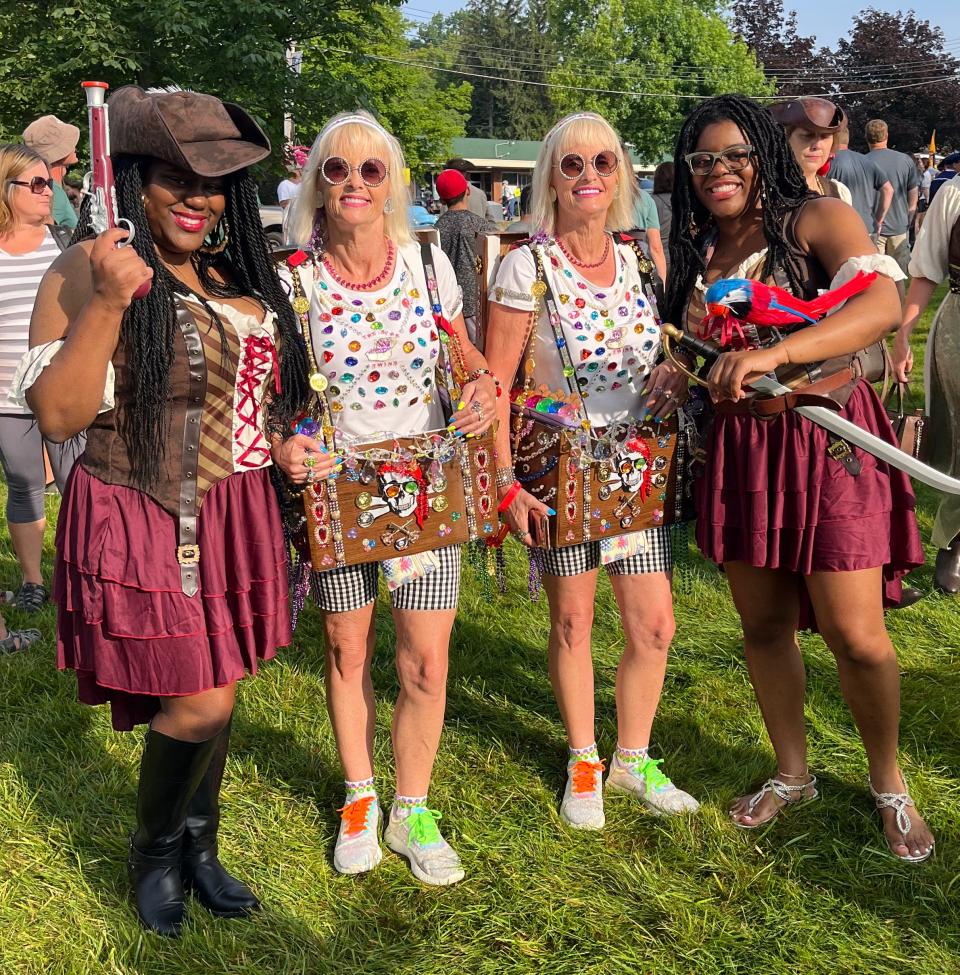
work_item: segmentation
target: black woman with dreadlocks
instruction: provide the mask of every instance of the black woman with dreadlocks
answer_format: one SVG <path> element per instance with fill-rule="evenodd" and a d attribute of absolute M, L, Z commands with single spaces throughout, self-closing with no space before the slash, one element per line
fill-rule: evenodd
<path fill-rule="evenodd" d="M 76 670 L 81 702 L 111 704 L 114 728 L 125 731 L 149 721 L 140 773 L 136 831 L 130 841 L 129 870 L 140 919 L 149 930 L 177 937 L 183 920 L 185 890 L 218 917 L 245 917 L 260 906 L 251 889 L 228 874 L 217 858 L 220 786 L 226 758 L 237 681 L 290 641 L 285 555 L 279 510 L 270 480 L 264 411 L 289 424 L 307 387 L 292 313 L 270 261 L 258 214 L 255 185 L 246 168 L 270 155 L 269 140 L 245 111 L 211 96 L 182 91 L 150 92 L 126 86 L 110 98 L 113 155 L 119 215 L 135 226 L 134 241 L 120 248 L 121 229 L 83 239 L 90 211 L 81 212 L 80 239 L 53 264 L 41 285 L 31 327 L 34 360 L 26 372 L 26 395 L 44 435 L 59 443 L 88 428 L 87 446 L 68 483 L 57 530 L 58 666 Z M 153 284 L 145 297 L 134 296 L 147 279 Z"/>
<path fill-rule="evenodd" d="M 889 851 L 900 860 L 921 861 L 932 853 L 934 839 L 913 805 L 897 763 L 900 699 L 897 658 L 883 621 L 884 602 L 897 600 L 900 576 L 923 561 L 910 486 L 905 475 L 841 441 L 846 451 L 831 443 L 826 432 L 791 410 L 789 401 L 757 400 L 746 387 L 758 376 L 789 365 L 821 363 L 823 379 L 806 387 L 805 393 L 829 399 L 849 420 L 892 442 L 892 432 L 877 395 L 859 371 L 863 351 L 886 335 L 899 318 L 898 269 L 878 254 L 856 213 L 839 200 L 816 196 L 809 189 L 782 130 L 769 111 L 743 96 L 727 95 L 702 102 L 683 123 L 677 146 L 667 317 L 695 331 L 704 319 L 704 289 L 720 278 L 747 278 L 781 286 L 804 300 L 849 281 L 859 269 L 880 273 L 872 285 L 816 325 L 794 330 L 783 340 L 768 342 L 767 330 L 746 325 L 744 340 L 718 358 L 707 377 L 715 409 L 704 473 L 698 482 L 697 541 L 704 554 L 724 568 L 742 622 L 748 668 L 778 763 L 778 772 L 755 791 L 738 799 L 729 814 L 740 828 L 758 828 L 784 810 L 817 797 L 816 778 L 808 772 L 804 717 L 805 671 L 796 638 L 797 629 L 818 629 L 836 658 L 842 691 L 861 734 L 869 762 L 869 787 L 880 811 Z"/>

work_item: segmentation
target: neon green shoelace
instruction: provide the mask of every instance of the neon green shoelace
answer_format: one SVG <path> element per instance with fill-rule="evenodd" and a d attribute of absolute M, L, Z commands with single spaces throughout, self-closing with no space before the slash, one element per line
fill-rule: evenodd
<path fill-rule="evenodd" d="M 441 842 L 442 838 L 436 822 L 442 818 L 442 814 L 438 811 L 423 807 L 416 809 L 409 814 L 407 821 L 409 828 L 409 835 L 419 846 L 426 846 Z"/>
<path fill-rule="evenodd" d="M 648 785 L 657 790 L 672 786 L 672 780 L 659 769 L 664 759 L 655 760 L 648 757 L 644 758 L 628 759 L 625 764 L 629 765 L 633 773 L 647 781 Z"/>

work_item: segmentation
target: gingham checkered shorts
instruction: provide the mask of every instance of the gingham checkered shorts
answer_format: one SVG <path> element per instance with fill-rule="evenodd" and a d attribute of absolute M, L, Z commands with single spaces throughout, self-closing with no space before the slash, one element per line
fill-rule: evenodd
<path fill-rule="evenodd" d="M 667 573 L 672 571 L 673 561 L 671 542 L 671 529 L 667 526 L 658 526 L 642 531 L 647 544 L 646 550 L 634 556 L 619 560 L 604 567 L 609 575 L 633 575 L 653 573 Z M 601 550 L 599 541 L 588 541 L 575 546 L 546 550 L 544 572 L 554 576 L 574 576 L 599 568 L 601 564 Z"/>
<path fill-rule="evenodd" d="M 456 609 L 458 601 L 461 573 L 461 544 L 433 550 L 440 563 L 436 570 L 423 578 L 401 585 L 390 594 L 393 608 L 407 610 L 439 610 Z M 312 591 L 319 608 L 327 612 L 338 613 L 356 610 L 372 602 L 377 597 L 380 562 L 371 562 L 312 573 Z"/>

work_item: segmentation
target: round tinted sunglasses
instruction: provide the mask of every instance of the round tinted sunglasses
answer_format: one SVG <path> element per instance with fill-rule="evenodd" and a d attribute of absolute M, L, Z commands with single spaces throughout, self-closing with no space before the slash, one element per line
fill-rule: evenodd
<path fill-rule="evenodd" d="M 752 145 L 741 144 L 728 147 L 718 153 L 706 151 L 700 151 L 687 154 L 683 157 L 692 173 L 699 176 L 706 176 L 712 173 L 718 161 L 722 161 L 729 173 L 738 172 L 746 168 L 755 150 Z"/>
<path fill-rule="evenodd" d="M 11 184 L 26 187 L 28 187 L 33 194 L 41 194 L 45 188 L 52 191 L 54 182 L 52 178 L 44 178 L 37 176 L 28 181 L 16 180 L 12 179 L 8 181 Z"/>
<path fill-rule="evenodd" d="M 372 157 L 365 160 L 358 166 L 351 166 L 347 160 L 338 156 L 329 156 L 323 162 L 321 168 L 321 174 L 326 182 L 332 185 L 341 185 L 346 182 L 352 172 L 357 170 L 363 183 L 369 187 L 375 187 L 381 185 L 388 175 L 388 168 L 382 160 Z"/>
<path fill-rule="evenodd" d="M 619 164 L 619 160 L 615 152 L 611 150 L 604 150 L 594 155 L 590 161 L 595 172 L 602 178 L 608 178 L 616 172 Z M 577 179 L 583 175 L 586 164 L 584 159 L 580 154 L 571 152 L 564 155 L 557 164 L 562 176 L 567 179 Z"/>

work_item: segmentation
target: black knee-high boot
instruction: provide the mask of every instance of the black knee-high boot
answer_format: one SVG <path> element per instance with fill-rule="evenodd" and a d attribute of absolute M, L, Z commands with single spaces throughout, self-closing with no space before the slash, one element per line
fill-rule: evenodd
<path fill-rule="evenodd" d="M 185 889 L 191 891 L 204 907 L 216 916 L 224 918 L 244 917 L 260 908 L 260 902 L 248 886 L 230 875 L 219 861 L 217 838 L 220 817 L 219 796 L 231 731 L 232 719 L 216 738 L 216 746 L 207 770 L 196 791 L 188 809 L 182 849 L 182 876 Z"/>
<path fill-rule="evenodd" d="M 128 868 L 140 919 L 145 927 L 168 937 L 179 937 L 184 913 L 184 896 L 181 872 L 182 845 L 189 804 L 207 769 L 218 741 L 217 737 L 198 743 L 177 740 L 151 729 L 147 732 L 141 765 L 137 809 L 137 829 L 131 838 Z"/>

